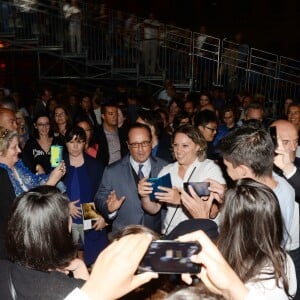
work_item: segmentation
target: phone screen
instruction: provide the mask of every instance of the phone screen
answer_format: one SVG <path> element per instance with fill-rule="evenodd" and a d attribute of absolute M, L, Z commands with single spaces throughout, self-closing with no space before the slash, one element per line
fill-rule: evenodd
<path fill-rule="evenodd" d="M 190 190 L 189 192 L 188 186 L 191 185 L 195 192 L 198 196 L 209 196 L 210 194 L 210 192 L 208 188 L 210 184 L 208 183 L 210 182 L 184 182 L 184 189 L 190 196 Z"/>
<path fill-rule="evenodd" d="M 62 160 L 62 157 L 63 147 L 59 145 L 52 145 L 50 149 L 50 157 L 51 167 L 55 168 L 56 167 L 57 167 Z"/>
<path fill-rule="evenodd" d="M 193 255 L 198 253 L 201 249 L 200 243 L 189 242 L 191 243 L 183 242 L 172 241 L 162 240 L 152 241 L 139 267 L 138 271 L 140 272 L 151 271 L 159 273 L 173 274 L 177 274 L 186 273 L 195 274 L 199 273 L 201 269 L 200 265 L 195 263 L 191 262 L 190 257 Z"/>

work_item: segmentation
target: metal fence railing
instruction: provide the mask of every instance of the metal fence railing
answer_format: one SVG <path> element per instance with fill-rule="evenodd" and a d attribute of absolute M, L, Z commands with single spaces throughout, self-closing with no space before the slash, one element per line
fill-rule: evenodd
<path fill-rule="evenodd" d="M 79 7 L 82 16 L 76 20 L 66 16 L 66 8 L 57 0 L 58 5 L 53 7 L 40 5 L 31 7 L 22 4 L 32 2 L 17 0 L 13 2 L 0 0 L 0 40 L 9 42 L 11 47 L 23 45 L 36 49 L 39 56 L 39 70 L 41 78 L 47 78 L 47 63 L 43 63 L 42 59 L 48 55 L 52 55 L 65 63 L 69 63 L 74 70 L 71 76 L 76 76 L 76 69 L 83 76 L 94 78 L 113 77 L 132 79 L 139 81 L 151 82 L 161 86 L 166 78 L 174 80 L 175 85 L 191 90 L 209 90 L 214 86 L 221 86 L 232 94 L 245 89 L 254 94 L 258 93 L 263 94 L 268 101 L 272 102 L 274 107 L 279 107 L 286 97 L 299 97 L 300 91 L 300 61 L 281 56 L 227 40 L 195 32 L 172 25 L 159 23 L 155 28 L 156 36 L 150 39 L 146 39 L 147 22 L 142 18 L 119 11 L 108 10 L 102 3 L 99 7 L 99 13 L 87 5 Z M 48 66 L 51 70 L 51 77 L 61 77 L 62 68 L 55 68 Z M 154 69 L 148 73 L 148 65 L 149 56 L 152 64 L 154 59 Z M 151 52 L 155 50 L 153 59 Z M 10 51 L 9 48 L 0 51 Z"/>

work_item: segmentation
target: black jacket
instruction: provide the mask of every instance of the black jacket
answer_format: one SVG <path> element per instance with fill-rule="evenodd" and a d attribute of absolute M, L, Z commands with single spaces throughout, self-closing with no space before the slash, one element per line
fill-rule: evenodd
<path fill-rule="evenodd" d="M 99 150 L 97 154 L 97 158 L 99 158 L 104 166 L 107 166 L 109 161 L 109 153 L 108 144 L 104 130 L 103 125 L 98 126 L 97 139 L 99 142 Z M 118 130 L 118 132 L 120 143 L 121 157 L 124 157 L 128 152 L 128 148 L 126 143 L 127 139 L 127 134 L 123 133 Z"/>
<path fill-rule="evenodd" d="M 6 258 L 7 257 L 5 244 L 5 229 L 8 217 L 10 213 L 12 203 L 16 196 L 14 190 L 13 186 L 11 182 L 8 174 L 6 170 L 2 168 L 0 168 L 0 189 L 1 193 L 0 210 L 0 259 Z M 3 298 L 0 297 L 1 299 L 5 299 Z"/>
<path fill-rule="evenodd" d="M 0 299 L 11 300 L 9 299 L 14 299 L 11 294 L 10 287 L 14 289 L 16 293 L 15 299 L 22 300 L 35 300 L 39 299 L 48 300 L 62 300 L 74 289 L 83 285 L 84 281 L 79 279 L 71 278 L 63 273 L 57 271 L 49 272 L 43 272 L 27 268 L 19 264 L 4 260 L 0 260 Z M 10 284 L 10 278 L 12 284 Z"/>

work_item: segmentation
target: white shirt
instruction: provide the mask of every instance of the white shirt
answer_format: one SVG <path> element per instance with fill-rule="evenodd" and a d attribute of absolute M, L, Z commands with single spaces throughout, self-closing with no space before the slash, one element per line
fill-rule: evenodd
<path fill-rule="evenodd" d="M 158 178 L 170 172 L 172 185 L 180 189 L 183 188 L 183 182 L 200 182 L 204 181 L 209 178 L 213 179 L 217 181 L 222 184 L 226 183 L 223 177 L 222 172 L 219 166 L 211 160 L 207 159 L 201 162 L 197 158 L 189 167 L 185 174 L 183 180 L 178 174 L 178 162 L 173 163 L 166 166 L 159 172 Z M 167 233 L 170 233 L 174 228 L 176 226 L 183 221 L 191 218 L 185 213 L 181 207 L 176 208 L 176 206 L 168 204 L 167 207 L 167 211 L 163 223 L 163 234 L 168 227 Z M 174 219 L 171 221 L 172 217 Z"/>
<path fill-rule="evenodd" d="M 139 165 L 143 165 L 142 169 L 142 173 L 143 173 L 145 177 L 149 177 L 151 170 L 151 163 L 149 158 L 144 162 L 143 163 L 137 162 L 130 156 L 130 163 L 137 175 L 139 170 Z"/>
<path fill-rule="evenodd" d="M 260 299 L 269 300 L 287 300 L 289 299 L 284 290 L 281 281 L 279 281 L 279 288 L 276 284 L 275 279 L 269 279 L 263 280 L 265 274 L 260 274 L 253 279 L 247 282 L 245 285 L 249 290 L 249 294 L 247 296 L 245 300 L 256 300 Z M 294 264 L 292 260 L 289 255 L 287 255 L 286 266 L 285 274 L 286 273 L 289 286 L 289 294 L 294 295 L 297 290 L 297 282 L 295 269 Z M 266 266 L 263 271 L 273 271 L 270 267 Z"/>
<path fill-rule="evenodd" d="M 72 292 L 68 294 L 68 296 L 63 299 L 65 300 L 90 300 L 90 299 L 81 289 L 77 288 L 75 288 Z"/>

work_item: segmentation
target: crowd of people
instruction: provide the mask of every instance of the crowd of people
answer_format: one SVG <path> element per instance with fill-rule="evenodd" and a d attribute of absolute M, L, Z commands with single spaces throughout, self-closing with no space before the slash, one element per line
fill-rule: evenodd
<path fill-rule="evenodd" d="M 300 126 L 300 104 L 289 98 L 276 119 L 269 116 L 263 98 L 242 91 L 232 100 L 219 90 L 180 94 L 169 80 L 165 91 L 154 97 L 139 89 L 130 90 L 123 85 L 111 92 L 100 88 L 89 94 L 79 94 L 74 87 L 61 91 L 44 86 L 37 100 L 24 102 L 16 101 L 11 93 L 0 99 L 0 233 L 1 297 L 8 299 L 24 298 L 59 299 L 140 299 L 152 297 L 171 299 L 293 299 L 300 299 L 297 286 L 300 276 L 299 223 L 299 163 L 298 138 Z M 157 239 L 174 239 L 199 242 L 203 250 L 191 258 L 193 262 L 201 265 L 201 272 L 195 276 L 182 274 L 182 281 L 194 287 L 185 289 L 177 276 L 159 275 L 152 272 L 136 273 L 137 268 L 151 241 Z M 63 148 L 62 160 L 56 168 L 51 165 L 51 149 L 54 145 Z M 172 186 L 160 186 L 154 192 L 152 179 L 168 176 Z M 96 217 L 91 220 L 85 218 L 83 208 L 87 203 L 96 210 Z M 208 190 L 204 195 L 187 183 L 207 182 Z"/>

